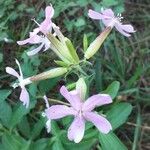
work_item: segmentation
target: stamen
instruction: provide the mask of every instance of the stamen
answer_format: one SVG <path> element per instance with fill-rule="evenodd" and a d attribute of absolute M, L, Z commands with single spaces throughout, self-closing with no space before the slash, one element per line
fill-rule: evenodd
<path fill-rule="evenodd" d="M 36 18 L 34 18 L 30 20 L 34 21 L 39 27 L 41 25 L 34 19 Z"/>

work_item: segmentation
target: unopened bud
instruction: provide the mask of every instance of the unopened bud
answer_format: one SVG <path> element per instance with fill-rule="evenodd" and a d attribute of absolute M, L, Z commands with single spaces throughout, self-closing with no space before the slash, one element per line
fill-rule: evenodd
<path fill-rule="evenodd" d="M 104 41 L 107 37 L 111 30 L 111 27 L 107 27 L 97 38 L 93 41 L 87 49 L 85 53 L 84 57 L 87 59 L 91 58 L 99 49 L 103 43 Z"/>
<path fill-rule="evenodd" d="M 76 89 L 79 93 L 81 99 L 84 100 L 85 100 L 87 90 L 87 86 L 85 82 L 84 78 L 80 78 L 77 82 L 76 85 Z"/>
<path fill-rule="evenodd" d="M 47 79 L 52 78 L 54 78 L 62 75 L 66 73 L 67 72 L 67 68 L 61 67 L 57 67 L 59 68 L 55 68 L 50 70 L 37 75 L 30 77 L 30 80 L 33 82 Z"/>

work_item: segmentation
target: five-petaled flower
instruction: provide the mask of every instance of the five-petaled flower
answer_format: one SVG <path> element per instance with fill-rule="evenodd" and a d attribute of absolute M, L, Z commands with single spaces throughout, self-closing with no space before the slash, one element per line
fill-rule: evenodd
<path fill-rule="evenodd" d="M 68 130 L 68 136 L 69 140 L 76 142 L 74 143 L 79 143 L 82 139 L 84 135 L 85 127 L 85 122 L 88 121 L 92 122 L 98 129 L 101 132 L 105 134 L 107 134 L 111 129 L 112 131 L 112 127 L 108 120 L 103 116 L 98 114 L 98 113 L 93 111 L 95 107 L 107 104 L 112 103 L 112 100 L 110 96 L 106 94 L 100 94 L 94 95 L 90 97 L 84 102 L 83 101 L 81 94 L 77 89 L 73 91 L 69 92 L 65 86 L 62 86 L 60 90 L 60 92 L 66 99 L 70 103 L 71 107 L 70 107 L 63 105 L 54 105 L 50 107 L 47 107 L 46 111 L 45 109 L 45 115 L 47 116 L 48 120 L 56 119 L 60 119 L 61 118 L 69 115 L 73 115 L 74 116 L 74 120 Z"/>
<path fill-rule="evenodd" d="M 41 50 L 45 51 L 49 49 L 51 47 L 51 43 L 50 42 L 46 36 L 49 32 L 52 32 L 52 28 L 53 24 L 51 20 L 54 14 L 54 10 L 52 6 L 47 6 L 45 10 L 45 20 L 40 24 L 38 23 L 34 20 L 37 24 L 39 26 L 32 31 L 34 32 L 30 32 L 29 38 L 26 39 L 21 41 L 17 41 L 17 42 L 19 45 L 32 44 L 40 44 L 40 46 L 27 53 L 30 56 L 35 55 L 37 53 Z M 43 32 L 41 33 L 45 35 L 38 35 L 39 32 Z M 43 48 L 44 46 L 44 50 Z"/>
<path fill-rule="evenodd" d="M 103 20 L 102 21 L 106 27 L 111 27 L 111 28 L 115 27 L 119 32 L 125 36 L 129 37 L 130 35 L 131 37 L 130 33 L 134 33 L 135 31 L 132 25 L 128 24 L 123 25 L 121 22 L 121 19 L 124 18 L 120 15 L 122 14 L 118 14 L 116 17 L 114 13 L 111 9 L 106 9 L 101 11 L 100 13 L 92 10 L 90 9 L 88 13 L 88 16 L 93 19 L 99 20 Z"/>
<path fill-rule="evenodd" d="M 21 93 L 19 98 L 21 102 L 22 101 L 24 103 L 22 104 L 26 106 L 27 109 L 29 105 L 29 93 L 27 91 L 25 87 L 25 85 L 30 84 L 31 82 L 29 78 L 24 79 L 23 76 L 23 75 L 20 64 L 16 58 L 16 62 L 19 68 L 19 75 L 13 68 L 9 67 L 6 67 L 6 72 L 11 75 L 12 75 L 18 78 L 19 83 L 16 83 L 12 86 L 15 88 L 19 86 L 21 87 Z"/>

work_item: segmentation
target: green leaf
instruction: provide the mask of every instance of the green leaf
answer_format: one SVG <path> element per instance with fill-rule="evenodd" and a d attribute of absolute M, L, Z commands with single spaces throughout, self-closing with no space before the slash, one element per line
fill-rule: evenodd
<path fill-rule="evenodd" d="M 132 110 L 132 108 L 131 104 L 127 103 L 119 103 L 117 104 L 116 104 L 113 106 L 112 107 L 106 114 L 107 118 L 110 122 L 113 128 L 113 130 L 114 130 L 120 126 L 124 123 L 125 123 Z"/>
<path fill-rule="evenodd" d="M 3 55 L 4 54 L 0 53 L 0 64 L 3 60 Z"/>
<path fill-rule="evenodd" d="M 109 94 L 113 100 L 115 97 L 116 97 L 120 87 L 120 83 L 117 81 L 112 82 L 110 85 L 109 85 L 105 91 L 102 92 L 108 94 Z"/>
<path fill-rule="evenodd" d="M 9 104 L 5 101 L 4 101 L 0 103 L 0 119 L 3 125 L 7 126 L 8 128 L 10 124 L 9 123 L 10 120 L 12 115 L 12 110 Z"/>
<path fill-rule="evenodd" d="M 10 122 L 10 127 L 12 128 L 19 123 L 24 116 L 28 113 L 29 113 L 30 109 L 34 107 L 36 102 L 34 100 L 33 102 L 31 98 L 30 101 L 30 103 L 29 108 L 26 108 L 26 107 L 22 105 L 22 103 L 16 106 L 15 110 L 13 112 Z"/>
<path fill-rule="evenodd" d="M 38 136 L 39 136 L 39 135 L 44 127 L 45 125 L 45 118 L 41 116 L 41 117 L 34 126 L 31 133 L 31 138 L 34 139 Z"/>
<path fill-rule="evenodd" d="M 92 137 L 93 138 L 85 139 L 84 141 L 84 139 L 79 143 L 77 143 L 77 144 L 68 140 L 66 136 L 66 134 L 68 133 L 64 132 L 63 137 L 61 137 L 63 143 L 65 147 L 65 150 L 71 150 L 69 149 L 74 150 L 88 150 L 92 149 L 92 147 L 96 142 L 97 140 L 96 139 Z"/>
<path fill-rule="evenodd" d="M 21 135 L 22 133 L 25 137 L 30 138 L 30 126 L 26 116 L 25 117 L 24 116 L 18 126 L 19 130 L 21 133 Z"/>
<path fill-rule="evenodd" d="M 99 140 L 101 144 L 102 150 L 127 150 L 126 146 L 124 145 L 114 133 L 110 132 L 111 133 L 105 134 L 100 133 L 99 136 Z"/>
<path fill-rule="evenodd" d="M 11 90 L 0 90 L 0 102 L 2 102 L 11 94 Z"/>
<path fill-rule="evenodd" d="M 30 150 L 30 147 L 31 141 L 27 141 L 23 139 L 23 138 L 17 135 L 13 135 L 11 134 L 5 133 L 2 138 L 2 143 L 4 147 L 4 150 Z"/>
<path fill-rule="evenodd" d="M 46 149 L 49 139 L 43 138 L 44 139 L 40 139 L 35 142 L 30 146 L 32 146 L 32 150 L 46 150 Z"/>

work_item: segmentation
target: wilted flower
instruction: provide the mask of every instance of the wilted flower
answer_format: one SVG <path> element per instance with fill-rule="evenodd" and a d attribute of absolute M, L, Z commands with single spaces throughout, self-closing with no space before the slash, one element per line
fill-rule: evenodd
<path fill-rule="evenodd" d="M 119 32 L 125 36 L 130 37 L 128 36 L 132 36 L 128 33 L 134 33 L 135 31 L 132 25 L 128 24 L 123 25 L 121 22 L 121 19 L 124 18 L 120 15 L 122 14 L 117 14 L 119 15 L 115 16 L 113 11 L 110 9 L 106 9 L 101 11 L 100 13 L 92 10 L 90 9 L 88 13 L 88 16 L 93 19 L 102 20 L 105 26 L 107 27 L 111 27 L 111 28 L 115 27 Z"/>
<path fill-rule="evenodd" d="M 29 38 L 26 39 L 21 41 L 17 41 L 17 42 L 19 45 L 32 44 L 40 44 L 40 46 L 27 53 L 29 56 L 33 55 L 37 53 L 41 50 L 45 51 L 49 49 L 51 45 L 51 43 L 50 42 L 46 36 L 49 32 L 52 32 L 52 26 L 53 24 L 51 20 L 54 14 L 54 10 L 52 6 L 47 6 L 45 10 L 45 20 L 40 24 L 38 23 L 34 20 L 38 25 L 40 27 L 35 28 L 32 33 L 31 31 L 30 34 Z M 45 35 L 38 35 L 39 32 L 41 32 Z M 44 46 L 44 50 L 43 48 Z"/>
<path fill-rule="evenodd" d="M 74 117 L 74 120 L 68 130 L 68 136 L 69 140 L 76 142 L 74 143 L 79 143 L 82 139 L 84 135 L 85 127 L 85 122 L 88 121 L 92 122 L 98 129 L 101 132 L 105 134 L 107 134 L 112 128 L 112 127 L 108 120 L 104 117 L 96 112 L 94 112 L 94 108 L 99 106 L 107 104 L 112 103 L 112 100 L 110 96 L 106 94 L 100 94 L 94 95 L 90 97 L 84 102 L 82 100 L 81 93 L 78 92 L 78 90 L 76 90 L 69 92 L 66 88 L 65 86 L 62 86 L 60 90 L 60 93 L 67 99 L 71 106 L 72 107 L 70 107 L 63 105 L 54 105 L 50 107 L 48 107 L 45 111 L 45 113 L 49 120 L 54 119 L 59 119 L 66 116 L 71 115 L 75 116 Z"/>
<path fill-rule="evenodd" d="M 16 83 L 12 86 L 15 88 L 19 86 L 21 87 L 21 93 L 19 98 L 21 102 L 22 101 L 24 103 L 22 104 L 26 106 L 26 109 L 29 105 L 29 94 L 26 89 L 25 86 L 26 85 L 31 83 L 30 79 L 28 78 L 24 79 L 23 76 L 23 75 L 20 64 L 17 59 L 16 62 L 19 68 L 19 75 L 13 68 L 9 67 L 6 67 L 6 72 L 9 74 L 14 76 L 18 78 L 19 83 Z"/>

